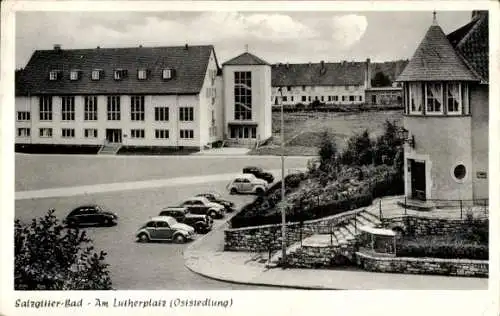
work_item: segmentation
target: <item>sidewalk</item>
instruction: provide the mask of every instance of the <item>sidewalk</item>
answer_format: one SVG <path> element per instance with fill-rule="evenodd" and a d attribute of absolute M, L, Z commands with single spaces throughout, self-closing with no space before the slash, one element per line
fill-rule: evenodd
<path fill-rule="evenodd" d="M 359 290 L 482 290 L 488 290 L 488 278 L 474 278 L 404 274 L 376 273 L 351 269 L 347 270 L 307 269 L 285 269 L 277 268 L 269 269 L 264 266 L 267 258 L 267 254 L 243 252 L 223 252 L 224 231 L 228 226 L 227 222 L 210 233 L 193 242 L 184 252 L 185 266 L 193 272 L 209 278 L 225 282 L 295 288 L 302 289 Z"/>

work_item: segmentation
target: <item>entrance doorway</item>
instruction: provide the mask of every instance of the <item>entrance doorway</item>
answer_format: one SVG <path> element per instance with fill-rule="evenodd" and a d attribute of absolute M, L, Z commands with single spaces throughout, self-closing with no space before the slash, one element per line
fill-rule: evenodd
<path fill-rule="evenodd" d="M 420 200 L 426 200 L 426 179 L 425 162 L 411 160 L 411 180 L 412 198 Z"/>
<path fill-rule="evenodd" d="M 106 129 L 106 141 L 110 143 L 121 143 L 122 141 L 122 133 L 121 129 Z"/>

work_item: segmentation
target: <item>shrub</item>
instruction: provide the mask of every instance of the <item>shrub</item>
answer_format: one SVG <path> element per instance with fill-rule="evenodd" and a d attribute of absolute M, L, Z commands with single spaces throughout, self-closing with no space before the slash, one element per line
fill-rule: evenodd
<path fill-rule="evenodd" d="M 403 239 L 397 246 L 397 256 L 404 257 L 425 257 L 449 259 L 461 259 L 484 260 L 488 260 L 489 254 L 488 245 L 484 244 L 471 243 L 463 240 L 458 239 L 448 236 L 447 238 L 432 236 L 420 237 L 418 239 L 410 240 Z"/>
<path fill-rule="evenodd" d="M 372 164 L 373 160 L 373 153 L 374 149 L 373 147 L 373 143 L 369 136 L 368 130 L 364 130 L 361 134 L 357 134 L 348 139 L 347 145 L 343 152 L 341 156 L 341 163 L 345 165 L 367 165 Z"/>
<path fill-rule="evenodd" d="M 93 252 L 92 240 L 87 237 L 85 231 L 81 232 L 77 229 L 65 229 L 58 221 L 54 214 L 54 210 L 49 210 L 47 215 L 39 219 L 33 219 L 31 224 L 22 224 L 19 220 L 15 220 L 15 236 L 14 251 L 15 255 L 14 266 L 14 285 L 16 290 L 110 290 L 112 285 L 108 269 L 108 264 L 104 263 L 106 253 L 102 251 L 98 253 Z"/>

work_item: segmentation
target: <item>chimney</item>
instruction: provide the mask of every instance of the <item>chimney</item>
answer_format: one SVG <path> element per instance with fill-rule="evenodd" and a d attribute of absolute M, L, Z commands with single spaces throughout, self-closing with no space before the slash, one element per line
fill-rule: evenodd
<path fill-rule="evenodd" d="M 324 75 L 326 72 L 325 63 L 322 59 L 320 62 L 321 67 L 320 70 L 320 75 Z"/>
<path fill-rule="evenodd" d="M 286 66 L 287 70 L 289 67 L 289 63 L 287 61 Z"/>
<path fill-rule="evenodd" d="M 365 78 L 365 88 L 371 88 L 371 62 L 370 58 L 367 58 L 366 61 Z"/>
<path fill-rule="evenodd" d="M 188 50 L 189 47 L 187 43 L 185 45 L 185 50 Z"/>
<path fill-rule="evenodd" d="M 61 50 L 61 45 L 59 44 L 54 44 L 53 47 L 54 50 L 59 51 Z"/>
<path fill-rule="evenodd" d="M 323 60 L 322 59 L 320 62 L 322 70 L 324 67 L 325 62 Z"/>

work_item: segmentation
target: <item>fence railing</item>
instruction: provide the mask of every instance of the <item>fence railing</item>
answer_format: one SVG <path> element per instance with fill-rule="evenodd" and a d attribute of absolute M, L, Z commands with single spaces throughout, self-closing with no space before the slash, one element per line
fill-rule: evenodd
<path fill-rule="evenodd" d="M 465 219 L 469 216 L 473 216 L 475 218 L 487 218 L 489 214 L 489 199 L 452 199 L 448 200 L 444 199 L 440 199 L 412 200 L 405 197 L 400 201 L 400 205 L 395 211 L 394 206 L 387 207 L 382 199 L 378 200 L 378 214 L 381 219 L 388 217 L 392 218 L 407 215 L 413 215 L 437 217 L 442 217 L 460 219 Z M 420 211 L 415 211 L 415 208 L 420 208 L 420 207 L 432 210 L 432 212 Z"/>

